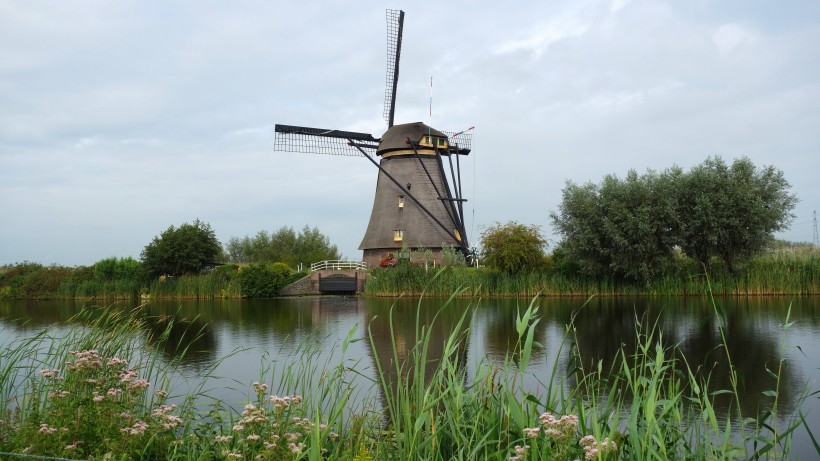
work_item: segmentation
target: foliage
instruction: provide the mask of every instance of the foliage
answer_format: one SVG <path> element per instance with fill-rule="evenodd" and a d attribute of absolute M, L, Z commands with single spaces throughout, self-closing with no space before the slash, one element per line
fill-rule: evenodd
<path fill-rule="evenodd" d="M 279 292 L 288 282 L 293 272 L 287 264 L 279 262 L 270 264 L 253 264 L 247 267 L 240 268 L 239 277 L 241 289 L 243 297 L 252 298 L 270 298 L 276 296 Z"/>
<path fill-rule="evenodd" d="M 6 266 L 4 271 L 0 275 L 0 299 L 46 299 L 55 298 L 62 281 L 68 277 L 71 272 L 70 268 L 58 266 L 44 266 L 38 263 L 25 262 L 10 266 Z"/>
<path fill-rule="evenodd" d="M 640 295 L 702 296 L 707 293 L 707 285 L 702 266 L 688 258 L 675 257 L 664 273 L 657 276 L 650 283 L 625 281 L 611 276 L 592 276 L 584 274 L 573 260 L 566 258 L 560 246 L 553 251 L 550 264 L 541 270 L 511 274 L 487 268 L 450 268 L 442 272 L 425 270 L 423 266 L 410 265 L 386 269 L 370 269 L 364 294 L 372 296 L 418 295 L 447 296 L 459 288 L 469 288 L 462 296 L 532 296 L 539 294 L 550 296 L 583 296 L 596 295 L 607 296 Z M 709 271 L 713 291 L 719 295 L 799 295 L 820 294 L 820 251 L 784 251 L 778 250 L 755 256 L 733 274 L 721 261 L 714 264 Z"/>
<path fill-rule="evenodd" d="M 197 220 L 192 224 L 185 223 L 176 228 L 172 225 L 159 236 L 155 237 L 143 250 L 141 254 L 142 263 L 147 274 L 151 277 L 158 277 L 162 275 L 176 276 L 199 273 L 207 263 L 213 262 L 220 252 L 221 248 L 210 225 Z"/>
<path fill-rule="evenodd" d="M 212 270 L 201 274 L 193 275 L 185 275 L 177 277 L 168 277 L 164 279 L 155 279 L 143 290 L 150 295 L 151 299 L 208 299 L 231 298 L 242 298 L 238 273 L 234 275 L 228 275 L 222 271 Z"/>
<path fill-rule="evenodd" d="M 275 232 L 269 233 L 264 230 L 260 231 L 253 237 L 246 236 L 243 238 L 231 237 L 225 245 L 225 253 L 231 262 L 246 263 L 283 262 L 295 268 L 299 263 L 307 264 L 324 260 L 336 260 L 341 259 L 341 255 L 336 246 L 331 244 L 328 237 L 321 233 L 318 228 L 311 228 L 307 225 L 297 234 L 292 227 L 284 226 Z"/>
<path fill-rule="evenodd" d="M 141 263 L 133 258 L 129 257 L 124 258 L 110 257 L 101 260 L 94 264 L 93 268 L 94 274 L 94 278 L 101 281 L 122 280 L 137 280 L 143 277 L 142 267 Z"/>
<path fill-rule="evenodd" d="M 678 200 L 681 225 L 679 244 L 685 253 L 700 263 L 708 266 L 714 257 L 720 257 L 733 273 L 737 264 L 760 252 L 773 242 L 773 233 L 786 229 L 795 216 L 791 213 L 797 202 L 797 198 L 788 192 L 790 186 L 779 169 L 769 166 L 759 169 L 747 158 L 741 158 L 728 165 L 719 157 L 714 157 L 697 166 L 682 178 Z"/>
<path fill-rule="evenodd" d="M 559 245 L 567 258 L 576 262 L 583 273 L 601 278 L 613 275 L 618 279 L 648 284 L 658 277 L 669 273 L 669 267 L 674 265 L 678 248 L 699 263 L 709 266 L 713 258 L 718 257 L 725 262 L 730 272 L 734 272 L 737 263 L 761 252 L 772 240 L 772 233 L 785 228 L 791 220 L 796 198 L 788 193 L 789 186 L 780 171 L 770 166 L 759 170 L 746 158 L 737 160 L 729 167 L 719 158 L 711 158 L 686 173 L 676 166 L 659 173 L 651 171 L 639 176 L 633 169 L 623 180 L 610 174 L 598 185 L 590 183 L 578 185 L 570 181 L 566 184 L 558 211 L 551 214 L 553 225 L 562 238 Z"/>
<path fill-rule="evenodd" d="M 582 272 L 597 276 L 614 275 L 619 278 L 648 283 L 663 272 L 672 257 L 679 217 L 676 213 L 675 183 L 682 172 L 674 168 L 659 175 L 650 171 L 641 177 L 632 169 L 623 180 L 612 175 L 606 176 L 600 185 L 588 183 L 581 187 L 569 181 L 563 191 L 563 198 L 558 212 L 551 215 L 555 228 L 564 237 L 559 246 L 569 257 L 578 263 Z"/>
<path fill-rule="evenodd" d="M 496 223 L 483 231 L 481 239 L 483 265 L 511 274 L 534 270 L 540 268 L 544 261 L 544 249 L 547 244 L 546 240 L 542 237 L 540 227 L 535 225 L 528 226 L 512 221 L 505 224 Z"/>
<path fill-rule="evenodd" d="M 453 246 L 444 245 L 441 250 L 441 262 L 443 266 L 452 267 L 466 267 L 466 258 L 461 250 Z"/>
<path fill-rule="evenodd" d="M 434 267 L 435 258 L 431 249 L 423 248 L 419 248 L 411 252 L 410 263 L 417 266 L 423 267 L 426 269 Z"/>

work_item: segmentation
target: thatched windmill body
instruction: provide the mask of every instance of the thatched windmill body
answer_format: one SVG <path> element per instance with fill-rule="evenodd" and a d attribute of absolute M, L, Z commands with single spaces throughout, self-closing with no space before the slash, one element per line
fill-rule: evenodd
<path fill-rule="evenodd" d="M 395 125 L 394 118 L 404 15 L 403 11 L 387 10 L 388 36 L 388 68 L 384 115 L 388 125 L 387 131 L 379 138 L 363 133 L 276 124 L 275 150 L 336 155 L 364 156 L 379 169 L 370 221 L 359 249 L 363 251 L 363 260 L 372 267 L 395 256 L 401 248 L 430 249 L 438 260 L 444 247 L 452 247 L 469 257 L 470 252 L 465 229 L 460 176 L 460 156 L 470 154 L 470 131 L 457 133 L 438 131 L 421 122 Z"/>

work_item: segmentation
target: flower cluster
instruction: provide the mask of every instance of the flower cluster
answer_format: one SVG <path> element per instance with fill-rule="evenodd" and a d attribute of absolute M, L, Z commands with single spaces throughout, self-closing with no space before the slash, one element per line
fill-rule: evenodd
<path fill-rule="evenodd" d="M 302 415 L 299 406 L 303 400 L 299 394 L 289 396 L 265 395 L 269 388 L 267 384 L 255 382 L 251 386 L 257 397 L 257 401 L 246 404 L 240 417 L 231 428 L 230 432 L 215 436 L 213 440 L 219 447 L 217 451 L 226 459 L 253 459 L 257 460 L 301 458 L 304 454 L 312 440 L 309 436 L 316 428 L 316 424 Z M 338 434 L 328 431 L 327 424 L 319 424 L 317 429 L 326 434 L 325 443 L 338 440 Z"/>
<path fill-rule="evenodd" d="M 278 413 L 290 407 L 291 404 L 297 405 L 301 403 L 302 399 L 301 395 L 294 395 L 290 397 L 287 396 L 283 397 L 272 395 L 269 399 Z"/>
<path fill-rule="evenodd" d="M 507 461 L 519 461 L 524 458 L 530 449 L 530 445 L 519 446 L 521 445 L 515 445 L 514 450 L 515 454 L 509 457 Z"/>
<path fill-rule="evenodd" d="M 266 393 L 268 389 L 268 385 L 263 383 L 260 384 L 259 382 L 253 382 L 252 386 L 257 394 L 261 395 Z"/>
<path fill-rule="evenodd" d="M 585 459 L 589 460 L 596 459 L 601 455 L 605 455 L 609 453 L 617 453 L 618 448 L 615 442 L 611 441 L 607 438 L 600 442 L 596 441 L 595 437 L 591 435 L 587 435 L 580 440 L 579 444 L 585 452 Z"/>
<path fill-rule="evenodd" d="M 170 430 L 180 426 L 183 422 L 183 420 L 177 416 L 171 414 L 178 406 L 174 404 L 169 406 L 162 404 L 152 411 L 152 415 L 156 417 L 161 427 L 166 430 Z"/>
<path fill-rule="evenodd" d="M 578 423 L 578 417 L 575 415 L 564 415 L 557 419 L 550 412 L 546 412 L 539 416 L 539 420 L 544 429 L 544 432 L 546 436 L 556 441 L 559 441 L 567 439 L 574 435 L 577 429 Z"/>
<path fill-rule="evenodd" d="M 126 452 L 133 448 L 145 446 L 145 436 L 154 441 L 164 437 L 170 441 L 176 438 L 178 428 L 184 425 L 183 419 L 175 414 L 177 406 L 162 404 L 168 394 L 163 390 L 157 390 L 159 404 L 150 406 L 144 390 L 150 386 L 150 381 L 139 376 L 138 368 L 128 368 L 128 361 L 118 357 L 104 358 L 97 349 L 69 351 L 64 361 L 65 370 L 47 368 L 40 370 L 41 380 L 36 384 L 43 387 L 43 411 L 31 433 L 20 437 L 29 437 L 38 443 L 33 444 L 33 454 L 53 454 L 71 458 L 95 445 L 94 441 L 86 438 L 89 434 L 100 435 L 105 438 L 108 447 Z M 26 429 L 18 425 L 14 429 L 19 434 Z M 82 425 L 69 423 L 76 420 L 84 421 Z"/>
<path fill-rule="evenodd" d="M 71 351 L 68 353 L 74 357 L 74 362 L 69 361 L 65 363 L 69 371 L 79 371 L 94 370 L 102 368 L 103 363 L 98 351 L 95 348 L 90 350 L 78 351 Z"/>

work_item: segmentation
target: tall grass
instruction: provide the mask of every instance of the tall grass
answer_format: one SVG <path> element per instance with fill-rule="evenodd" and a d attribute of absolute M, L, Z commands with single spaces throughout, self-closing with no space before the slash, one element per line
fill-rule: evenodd
<path fill-rule="evenodd" d="M 0 388 L 4 407 L 11 409 L 0 424 L 0 452 L 79 459 L 291 459 L 504 460 L 791 459 L 793 435 L 799 430 L 812 431 L 799 416 L 778 415 L 779 382 L 763 396 L 776 399 L 770 410 L 749 416 L 741 411 L 738 376 L 722 330 L 725 359 L 729 361 L 730 389 L 714 389 L 712 368 L 686 362 L 674 345 L 666 344 L 657 325 L 640 325 L 637 343 L 623 346 L 609 371 L 576 349 L 572 322 L 560 347 L 572 357 L 565 371 L 556 358 L 539 389 L 529 388 L 524 379 L 541 346 L 535 338 L 539 317 L 535 298 L 515 315 L 517 340 L 506 361 L 466 363 L 466 348 L 472 322 L 472 308 L 464 309 L 450 334 L 440 341 L 432 333 L 441 314 L 452 308 L 454 299 L 465 294 L 456 290 L 445 302 L 436 317 L 426 322 L 417 315 L 413 332 L 397 332 L 391 310 L 389 341 L 378 341 L 370 330 L 361 339 L 356 328 L 328 354 L 320 353 L 319 338 L 307 338 L 289 358 L 266 357 L 260 365 L 260 382 L 246 383 L 248 402 L 241 410 L 233 410 L 230 402 L 210 401 L 203 383 L 181 396 L 146 391 L 147 381 L 153 389 L 171 390 L 174 380 L 172 369 L 161 363 L 154 344 L 172 337 L 161 333 L 149 342 L 141 338 L 146 326 L 138 311 L 127 314 L 95 311 L 78 318 L 79 323 L 56 339 L 49 332 L 19 342 L 0 353 Z M 347 355 L 350 343 L 362 340 L 369 342 L 376 371 L 370 376 Z M 737 401 L 724 415 L 719 413 L 714 401 L 724 395 Z M 782 372 L 779 366 L 769 371 L 776 377 Z M 791 324 L 785 319 L 784 335 Z M 714 303 L 715 316 L 722 313 Z"/>
<path fill-rule="evenodd" d="M 469 287 L 461 296 L 512 296 L 529 298 L 538 294 L 546 296 L 574 296 L 585 297 L 593 295 L 616 296 L 648 295 L 653 296 L 704 296 L 710 293 L 717 295 L 808 295 L 820 293 L 820 252 L 812 252 L 800 255 L 777 253 L 768 254 L 749 261 L 734 273 L 729 272 L 723 264 L 716 262 L 710 269 L 708 282 L 702 268 L 687 259 L 679 261 L 673 272 L 653 280 L 648 284 L 637 284 L 614 279 L 598 279 L 575 273 L 563 273 L 556 269 L 510 274 L 483 268 L 448 268 L 442 273 L 422 267 L 407 265 L 371 270 L 366 286 L 366 294 L 373 296 L 419 295 L 423 292 L 430 296 L 446 297 L 461 287 Z"/>
<path fill-rule="evenodd" d="M 148 286 L 148 292 L 152 299 L 208 299 L 231 298 L 242 298 L 242 293 L 238 278 L 229 278 L 218 272 L 196 275 L 186 275 L 154 281 Z"/>

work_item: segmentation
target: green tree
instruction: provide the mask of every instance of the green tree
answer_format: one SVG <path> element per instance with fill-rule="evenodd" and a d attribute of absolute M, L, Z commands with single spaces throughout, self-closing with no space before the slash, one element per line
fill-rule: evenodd
<path fill-rule="evenodd" d="M 295 266 L 299 263 L 307 264 L 318 261 L 340 259 L 341 256 L 336 246 L 331 244 L 328 237 L 321 233 L 318 228 L 311 228 L 307 225 L 297 234 L 292 227 L 284 226 L 272 233 L 262 230 L 252 237 L 246 236 L 241 239 L 233 236 L 225 246 L 224 252 L 232 262 L 258 263 L 273 262 L 282 262 L 291 266 Z"/>
<path fill-rule="evenodd" d="M 136 280 L 142 278 L 142 266 L 140 262 L 133 258 L 129 257 L 124 258 L 110 257 L 101 260 L 94 264 L 93 268 L 94 272 L 94 278 L 101 281 L 122 280 Z"/>
<path fill-rule="evenodd" d="M 298 234 L 295 241 L 294 252 L 295 262 L 308 264 L 319 261 L 328 260 L 336 260 L 341 259 L 341 254 L 335 245 L 331 244 L 329 238 L 320 232 L 318 228 L 311 228 L 306 225 Z"/>
<path fill-rule="evenodd" d="M 730 271 L 734 271 L 737 264 L 762 251 L 774 241 L 774 232 L 785 230 L 794 218 L 792 211 L 797 203 L 797 197 L 789 192 L 790 185 L 785 179 L 782 172 L 770 165 L 759 169 L 745 156 L 728 165 L 719 157 L 710 157 L 683 177 L 679 189 L 679 211 L 681 215 L 680 246 L 687 255 L 708 267 L 715 256 L 722 259 Z"/>
<path fill-rule="evenodd" d="M 764 249 L 772 241 L 774 232 L 785 229 L 793 217 L 791 213 L 798 199 L 788 192 L 789 186 L 780 171 L 770 166 L 758 170 L 748 158 L 737 159 L 730 167 L 718 157 L 709 159 L 685 173 L 677 166 L 660 173 L 650 171 L 640 176 L 631 170 L 624 180 L 610 174 L 598 185 L 590 183 L 580 186 L 568 181 L 558 211 L 551 214 L 553 225 L 562 238 L 560 245 L 563 257 L 575 260 L 583 273 L 599 276 L 610 276 L 646 283 L 666 271 L 673 260 L 676 247 L 682 249 L 686 255 L 707 266 L 716 257 L 723 259 L 730 271 L 741 261 Z"/>
<path fill-rule="evenodd" d="M 482 257 L 485 265 L 508 273 L 516 273 L 524 271 L 538 269 L 543 266 L 545 257 L 544 250 L 548 244 L 541 234 L 540 227 L 535 225 L 528 226 L 511 221 L 505 224 L 496 223 L 483 231 L 481 238 L 481 243 L 483 250 Z"/>
<path fill-rule="evenodd" d="M 577 260 L 580 270 L 589 275 L 613 275 L 619 278 L 647 283 L 664 271 L 673 257 L 673 250 L 680 225 L 676 208 L 676 185 L 683 172 L 678 168 L 673 168 L 660 174 L 650 171 L 640 176 L 632 169 L 623 180 L 613 175 L 606 176 L 600 185 L 589 183 L 582 186 L 567 181 L 558 212 L 551 213 L 552 224 L 563 237 L 560 245 L 565 256 Z"/>
<path fill-rule="evenodd" d="M 176 228 L 172 225 L 160 235 L 154 238 L 142 251 L 141 258 L 146 273 L 152 277 L 163 275 L 169 275 L 176 276 L 200 272 L 207 263 L 214 262 L 215 258 L 220 254 L 221 246 L 209 224 L 197 220 L 192 224 L 185 223 Z"/>

